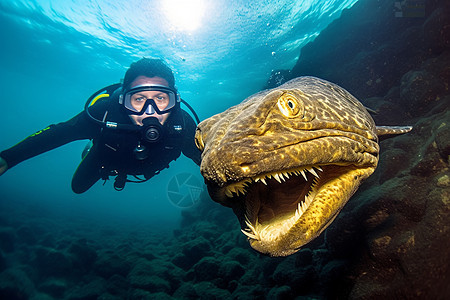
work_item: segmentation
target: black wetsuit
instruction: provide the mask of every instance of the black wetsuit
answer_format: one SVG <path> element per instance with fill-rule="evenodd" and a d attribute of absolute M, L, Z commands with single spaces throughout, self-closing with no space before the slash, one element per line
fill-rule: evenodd
<path fill-rule="evenodd" d="M 200 164 L 200 152 L 195 145 L 194 138 L 196 125 L 192 118 L 184 110 L 177 108 L 171 112 L 163 126 L 163 136 L 159 142 L 143 142 L 139 132 L 129 132 L 112 129 L 103 129 L 96 123 L 83 111 L 68 121 L 57 124 L 53 124 L 35 133 L 16 145 L 0 153 L 0 157 L 5 160 L 10 168 L 27 159 L 76 140 L 92 139 L 93 145 L 78 167 L 72 179 L 72 188 L 75 193 L 83 193 L 101 178 L 106 179 L 111 175 L 117 175 L 116 180 L 126 180 L 126 175 L 143 175 L 147 180 L 163 169 L 167 168 L 170 162 L 177 159 L 181 153 L 191 159 L 198 165 Z M 89 110 L 94 117 L 100 120 L 116 122 L 122 124 L 133 124 L 123 107 L 118 104 L 116 97 L 112 96 L 96 102 Z M 148 151 L 145 159 L 138 159 L 134 152 L 139 143 Z"/>

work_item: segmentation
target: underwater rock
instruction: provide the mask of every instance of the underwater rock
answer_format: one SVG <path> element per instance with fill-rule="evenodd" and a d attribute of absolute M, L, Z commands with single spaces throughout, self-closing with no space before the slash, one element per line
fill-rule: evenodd
<path fill-rule="evenodd" d="M 4 228 L 0 229 L 0 250 L 4 251 L 5 253 L 9 253 L 13 251 L 14 251 L 16 239 L 15 233 L 13 229 L 11 228 Z"/>
<path fill-rule="evenodd" d="M 261 260 L 260 260 L 258 264 L 254 263 L 255 264 L 250 264 L 250 268 L 247 268 L 246 274 L 242 277 L 247 278 L 251 280 L 246 282 L 242 282 L 247 285 L 249 285 L 253 284 L 253 279 L 250 277 L 254 277 L 258 278 L 258 274 L 259 275 L 264 278 L 270 278 L 272 277 L 275 270 L 278 266 L 278 265 L 284 261 L 284 259 L 283 258 L 279 258 L 265 259 L 265 257 L 260 257 Z"/>
<path fill-rule="evenodd" d="M 26 273 L 19 269 L 15 269 L 11 268 L 6 270 L 0 274 L 0 299 L 17 300 L 25 300 L 30 298 L 35 292 L 34 284 L 28 277 Z"/>
<path fill-rule="evenodd" d="M 293 69 L 289 79 L 304 75 L 309 75 L 327 79 L 344 87 L 358 98 L 365 98 L 385 95 L 392 86 L 398 84 L 402 75 L 418 66 L 422 62 L 429 58 L 441 53 L 449 48 L 450 27 L 444 26 L 450 22 L 450 9 L 446 1 L 427 1 L 425 6 L 424 17 L 416 18 L 399 18 L 395 16 L 393 1 L 382 2 L 371 0 L 359 1 L 349 10 L 344 10 L 340 17 L 323 30 L 317 38 L 302 48 L 299 59 Z"/>
<path fill-rule="evenodd" d="M 88 283 L 81 285 L 73 287 L 68 293 L 68 294 L 65 298 L 69 300 L 97 300 L 100 296 L 106 292 L 106 282 L 103 278 L 97 277 L 93 277 L 95 278 L 90 278 Z"/>
<path fill-rule="evenodd" d="M 193 262 L 190 258 L 183 254 L 178 253 L 172 258 L 171 262 L 178 267 L 186 271 L 187 271 L 192 267 L 195 262 Z"/>
<path fill-rule="evenodd" d="M 218 274 L 220 278 L 227 282 L 231 281 L 234 279 L 242 278 L 240 277 L 245 274 L 245 269 L 239 262 L 235 261 L 223 261 L 219 266 L 219 270 Z"/>
<path fill-rule="evenodd" d="M 176 266 L 169 261 L 161 259 L 157 259 L 152 261 L 155 267 L 154 266 L 153 270 L 156 274 L 160 274 L 161 277 L 170 282 L 172 292 L 180 285 L 183 279 L 183 277 L 185 273 L 182 269 Z"/>
<path fill-rule="evenodd" d="M 232 293 L 233 299 L 248 299 L 263 300 L 267 299 L 267 296 L 268 290 L 261 285 L 255 285 L 239 285 L 237 289 Z"/>
<path fill-rule="evenodd" d="M 132 286 L 136 287 L 153 292 L 170 292 L 171 288 L 169 282 L 160 277 L 156 275 L 132 275 L 134 276 L 130 277 L 130 282 Z"/>
<path fill-rule="evenodd" d="M 93 246 L 89 246 L 86 239 L 81 239 L 74 242 L 68 248 L 67 252 L 71 254 L 71 259 L 74 267 L 80 270 L 87 270 L 91 268 L 96 260 L 97 256 L 96 250 Z"/>
<path fill-rule="evenodd" d="M 297 268 L 301 268 L 309 266 L 313 264 L 313 253 L 311 249 L 309 248 L 304 248 L 299 251 L 295 257 L 295 267 Z"/>
<path fill-rule="evenodd" d="M 174 298 L 167 294 L 162 292 L 158 292 L 160 293 L 153 293 L 149 294 L 148 299 L 152 299 L 165 300 L 174 300 Z"/>
<path fill-rule="evenodd" d="M 173 297 L 175 299 L 236 299 L 236 297 L 232 297 L 230 292 L 226 290 L 219 288 L 211 282 L 207 282 L 203 281 L 195 284 L 188 282 L 183 284 L 174 292 Z"/>
<path fill-rule="evenodd" d="M 130 262 L 122 257 L 114 253 L 107 252 L 107 253 L 100 254 L 94 265 L 94 269 L 96 273 L 105 278 L 108 278 L 114 275 L 118 275 L 125 276 L 128 274 L 132 267 Z"/>
<path fill-rule="evenodd" d="M 165 292 L 170 294 L 172 292 L 179 286 L 183 278 L 183 271 L 169 262 L 159 259 L 149 261 L 145 259 L 138 260 L 133 268 L 128 275 L 127 279 L 133 287 L 146 290 L 153 292 Z"/>
<path fill-rule="evenodd" d="M 214 241 L 214 246 L 219 249 L 220 252 L 225 253 L 229 253 L 229 252 L 234 250 L 235 249 L 240 249 L 237 251 L 242 251 L 243 249 L 239 247 L 246 247 L 246 244 L 242 243 L 244 241 L 235 231 L 231 231 L 225 232 L 219 231 L 215 233 L 221 236 L 217 237 Z"/>
<path fill-rule="evenodd" d="M 150 297 L 151 293 L 150 292 L 140 289 L 134 289 L 129 292 L 129 298 L 132 299 L 153 299 Z"/>
<path fill-rule="evenodd" d="M 232 298 L 230 293 L 226 290 L 220 289 L 216 287 L 213 283 L 204 281 L 198 283 L 194 285 L 195 287 L 196 292 L 200 299 L 206 299 L 227 300 Z"/>
<path fill-rule="evenodd" d="M 239 279 L 239 286 L 245 285 L 246 286 L 250 286 L 255 284 L 255 281 L 263 283 L 264 282 L 268 281 L 271 275 L 271 274 L 266 273 L 266 270 L 264 270 L 264 266 L 269 261 L 265 260 L 263 260 L 258 262 L 254 262 L 245 266 L 245 274 L 241 277 Z"/>
<path fill-rule="evenodd" d="M 386 181 L 393 178 L 398 176 L 400 172 L 404 170 L 404 164 L 409 164 L 409 155 L 402 149 L 397 148 L 393 148 L 382 152 L 380 156 L 380 162 L 378 168 L 381 170 L 378 173 L 379 183 L 381 184 Z"/>
<path fill-rule="evenodd" d="M 184 283 L 174 292 L 173 297 L 177 299 L 194 299 L 198 298 L 198 295 L 195 289 L 195 285 L 189 282 L 185 282 L 187 283 Z"/>
<path fill-rule="evenodd" d="M 450 231 L 446 222 L 450 217 L 448 186 L 439 186 L 439 179 L 447 176 L 447 168 L 439 163 L 433 171 L 420 176 L 405 176 L 388 180 L 381 185 L 379 199 L 368 210 L 374 209 L 371 217 L 365 218 L 366 235 L 368 248 L 367 254 L 363 251 L 356 268 L 351 273 L 355 276 L 354 286 L 351 290 L 350 298 L 408 297 L 413 298 L 424 296 L 431 299 L 445 298 L 450 292 L 445 280 L 450 274 L 448 263 L 450 259 L 450 242 L 448 238 Z M 423 147 L 429 150 L 424 152 L 423 160 L 430 162 L 429 157 L 435 157 L 426 142 Z M 413 171 L 417 166 L 405 165 Z M 433 166 L 428 163 L 428 169 Z"/>
<path fill-rule="evenodd" d="M 72 264 L 68 256 L 64 253 L 60 251 L 50 248 L 43 247 L 38 245 L 33 251 L 34 255 L 32 262 L 41 276 L 65 276 L 72 272 Z"/>
<path fill-rule="evenodd" d="M 97 300 L 121 300 L 125 298 L 121 297 L 109 294 L 110 293 L 104 293 L 98 297 Z"/>
<path fill-rule="evenodd" d="M 50 295 L 55 298 L 58 299 L 62 299 L 64 294 L 64 293 L 68 287 L 68 285 L 66 281 L 62 279 L 50 278 L 43 283 L 39 285 L 38 289 L 43 292 Z"/>
<path fill-rule="evenodd" d="M 139 289 L 135 289 L 135 290 L 130 291 L 128 299 L 136 299 L 149 300 L 153 299 L 170 300 L 175 299 L 166 293 L 162 292 L 153 293 L 143 290 Z"/>
<path fill-rule="evenodd" d="M 54 300 L 54 298 L 49 295 L 48 295 L 44 293 L 38 293 L 34 294 L 31 298 L 28 299 L 31 300 Z"/>
<path fill-rule="evenodd" d="M 324 232 L 324 236 L 325 242 L 322 249 L 316 249 L 312 252 L 313 256 L 313 264 L 317 266 L 321 261 L 321 267 L 322 267 L 332 260 L 349 259 L 359 250 L 358 246 L 355 242 L 362 238 L 365 232 L 358 222 L 364 209 L 357 204 L 363 206 L 358 197 L 362 193 L 360 192 L 356 194 L 356 198 L 348 202 L 348 207 L 344 208 L 342 216 L 338 216 L 339 222 L 330 226 L 330 228 Z"/>
<path fill-rule="evenodd" d="M 193 270 L 194 268 L 195 277 L 196 281 L 207 281 L 212 280 L 216 278 L 218 278 L 219 273 L 220 261 L 217 259 L 213 257 L 204 257 L 204 258 L 200 260 L 197 264 L 194 265 Z"/>
<path fill-rule="evenodd" d="M 2 252 L 1 250 L 0 253 L 0 272 L 4 271 L 5 270 L 7 265 L 6 260 L 3 253 Z"/>
<path fill-rule="evenodd" d="M 299 268 L 295 266 L 296 256 L 292 256 L 283 260 L 282 262 L 278 264 L 274 272 L 273 273 L 272 278 L 277 285 L 281 286 L 286 285 L 290 286 L 295 295 L 306 295 L 311 289 L 313 281 L 317 278 L 314 269 L 312 265 Z"/>
<path fill-rule="evenodd" d="M 126 292 L 129 290 L 130 284 L 125 277 L 115 274 L 110 277 L 107 281 L 106 286 L 107 291 L 111 294 L 120 298 L 123 299 L 127 297 Z"/>
<path fill-rule="evenodd" d="M 438 122 L 436 127 L 434 131 L 435 133 L 435 141 L 437 149 L 441 157 L 448 163 L 450 162 L 450 123 L 445 121 L 446 120 L 450 120 L 450 111 L 447 111 L 441 122 Z M 444 100 L 450 103 L 450 97 L 449 97 Z"/>
<path fill-rule="evenodd" d="M 331 298 L 340 299 L 347 299 L 349 291 L 348 289 L 343 288 L 344 284 L 342 284 L 346 279 L 343 275 L 348 271 L 349 265 L 348 260 L 332 260 L 325 265 L 321 270 L 319 277 L 319 281 L 322 287 L 319 292 L 322 294 L 321 296 L 327 299 L 333 299 Z"/>
<path fill-rule="evenodd" d="M 48 233 L 49 234 L 44 234 L 40 240 L 39 244 L 42 246 L 49 248 L 56 248 L 57 246 L 56 240 L 52 234 Z"/>
<path fill-rule="evenodd" d="M 418 148 L 418 154 L 413 161 L 410 173 L 413 175 L 424 177 L 429 177 L 434 175 L 441 170 L 447 168 L 449 163 L 448 158 L 445 157 L 447 141 L 441 141 L 440 138 L 448 133 L 449 128 L 448 127 L 450 115 L 449 111 L 445 111 L 431 116 L 427 118 L 422 118 L 417 124 L 417 134 L 420 140 L 417 141 L 415 146 Z"/>
<path fill-rule="evenodd" d="M 400 96 L 400 88 L 398 86 L 390 88 L 388 94 L 383 97 L 372 97 L 361 100 L 365 107 L 369 108 L 377 113 L 375 114 L 371 114 L 376 124 L 388 124 L 393 125 L 397 119 L 404 120 L 408 118 L 407 111 L 398 103 L 397 103 Z"/>
<path fill-rule="evenodd" d="M 414 116 L 421 116 L 424 112 L 428 111 L 430 106 L 434 104 L 433 102 L 438 101 L 439 97 L 445 90 L 445 85 L 438 78 L 424 70 L 419 71 L 410 71 L 403 76 L 401 80 L 400 93 L 400 104 L 403 107 Z"/>
<path fill-rule="evenodd" d="M 195 239 L 185 243 L 182 246 L 182 255 L 178 255 L 173 259 L 173 263 L 178 266 L 186 270 L 191 267 L 204 257 L 208 256 L 210 252 L 211 248 L 210 242 L 200 235 L 199 237 Z"/>
<path fill-rule="evenodd" d="M 233 247 L 233 248 L 226 252 L 221 252 L 223 253 L 227 253 L 226 255 L 230 260 L 234 260 L 238 262 L 242 265 L 247 265 L 254 260 L 254 255 L 250 252 L 241 248 L 235 247 Z"/>
<path fill-rule="evenodd" d="M 444 23 L 449 24 L 450 20 L 448 3 L 445 3 L 448 5 L 435 9 L 423 24 L 423 31 L 427 34 L 424 34 L 424 44 L 428 49 L 432 53 L 440 53 L 446 49 L 450 48 L 450 26 L 443 26 Z"/>
<path fill-rule="evenodd" d="M 219 231 L 216 223 L 210 222 L 206 220 L 201 220 L 203 221 L 198 221 L 194 224 L 192 225 L 192 229 L 196 232 L 197 232 L 200 237 L 204 238 L 209 241 L 216 238 L 217 236 L 217 232 Z"/>
<path fill-rule="evenodd" d="M 239 278 L 235 279 L 237 280 L 232 280 L 227 282 L 227 284 L 226 289 L 231 293 L 232 293 L 236 290 L 239 285 Z"/>
<path fill-rule="evenodd" d="M 283 285 L 285 286 L 276 287 L 272 288 L 268 294 L 268 299 L 275 299 L 279 300 L 286 299 L 292 299 L 294 294 L 293 293 L 291 287 L 287 285 Z"/>
<path fill-rule="evenodd" d="M 17 236 L 20 241 L 25 243 L 29 245 L 31 245 L 35 244 L 38 240 L 36 237 L 34 230 L 26 225 L 24 225 L 19 228 L 18 228 L 16 232 Z"/>
<path fill-rule="evenodd" d="M 186 227 L 193 224 L 197 220 L 199 216 L 197 211 L 190 209 L 186 209 L 181 211 L 181 222 L 180 226 L 182 227 Z"/>

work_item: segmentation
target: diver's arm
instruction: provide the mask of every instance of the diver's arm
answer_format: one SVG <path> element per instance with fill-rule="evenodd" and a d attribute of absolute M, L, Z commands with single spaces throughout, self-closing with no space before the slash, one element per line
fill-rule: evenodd
<path fill-rule="evenodd" d="M 77 140 L 94 138 L 100 131 L 99 127 L 89 120 L 85 112 L 82 112 L 68 121 L 51 125 L 31 135 L 14 146 L 1 152 L 0 156 L 6 164 L 6 168 L 3 172 L 12 167 L 25 160 L 61 146 L 67 143 Z"/>
<path fill-rule="evenodd" d="M 8 169 L 8 165 L 6 161 L 1 157 L 0 158 L 0 176 L 5 173 Z"/>
<path fill-rule="evenodd" d="M 183 138 L 184 138 L 182 152 L 185 156 L 189 158 L 195 163 L 200 166 L 201 160 L 201 151 L 196 147 L 195 142 L 195 133 L 196 127 L 195 123 L 191 117 L 191 116 L 184 112 L 182 113 L 184 113 L 186 132 Z"/>

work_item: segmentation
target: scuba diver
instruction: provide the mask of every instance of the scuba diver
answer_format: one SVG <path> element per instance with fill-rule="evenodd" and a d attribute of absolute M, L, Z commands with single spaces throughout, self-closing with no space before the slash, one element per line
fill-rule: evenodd
<path fill-rule="evenodd" d="M 107 180 L 111 176 L 115 176 L 114 188 L 121 191 L 127 182 L 144 182 L 151 178 L 162 170 L 169 167 L 169 163 L 177 159 L 181 153 L 199 165 L 201 153 L 195 145 L 194 139 L 196 124 L 190 115 L 180 107 L 181 101 L 191 110 L 198 124 L 198 117 L 190 106 L 180 98 L 175 86 L 175 80 L 172 70 L 161 60 L 144 58 L 133 63 L 126 72 L 123 82 L 106 87 L 93 94 L 86 103 L 85 110 L 66 122 L 51 125 L 31 135 L 21 142 L 0 153 L 0 175 L 20 162 L 76 140 L 87 139 L 91 140 L 82 155 L 82 160 L 72 178 L 72 190 L 78 194 L 86 191 L 100 179 Z"/>

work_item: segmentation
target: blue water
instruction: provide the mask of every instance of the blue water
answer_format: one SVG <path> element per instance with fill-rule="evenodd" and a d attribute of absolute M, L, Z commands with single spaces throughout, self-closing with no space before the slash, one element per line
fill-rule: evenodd
<path fill-rule="evenodd" d="M 106 85 L 120 81 L 130 63 L 142 57 L 163 58 L 176 73 L 176 84 L 183 98 L 195 108 L 202 120 L 238 103 L 248 96 L 262 89 L 273 70 L 293 68 L 302 46 L 316 37 L 330 22 L 339 17 L 342 10 L 353 5 L 357 0 L 340 1 L 264 1 L 225 0 L 207 1 L 189 1 L 191 7 L 181 7 L 184 1 L 150 1 L 64 0 L 16 1 L 0 0 L 0 88 L 1 92 L 0 149 L 6 149 L 32 133 L 50 124 L 65 121 L 82 110 L 85 100 L 93 92 Z M 65 220 L 89 219 L 110 224 L 133 224 L 157 231 L 169 231 L 178 226 L 181 209 L 170 203 L 167 196 L 167 182 L 177 174 L 187 171 L 202 180 L 198 167 L 182 156 L 158 176 L 143 184 L 128 184 L 123 192 L 114 191 L 111 181 L 104 186 L 100 182 L 83 195 L 76 195 L 69 189 L 72 175 L 80 161 L 80 156 L 86 142 L 78 141 L 23 162 L 0 177 L 0 197 L 1 209 L 21 212 L 23 216 L 34 214 L 47 218 L 61 218 Z"/>

